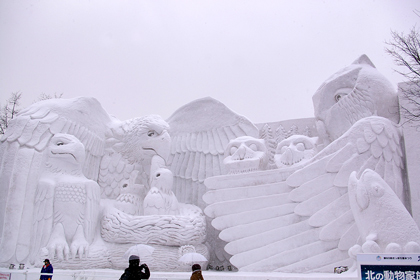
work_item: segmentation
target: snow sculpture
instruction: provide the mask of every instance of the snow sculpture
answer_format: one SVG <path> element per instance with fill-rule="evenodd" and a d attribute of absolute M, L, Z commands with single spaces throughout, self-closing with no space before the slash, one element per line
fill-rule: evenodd
<path fill-rule="evenodd" d="M 276 152 L 275 157 L 274 155 L 276 165 L 278 168 L 289 167 L 293 165 L 302 165 L 312 158 L 316 153 L 316 143 L 318 139 L 317 137 L 309 137 L 302 135 L 293 135 L 288 138 L 283 140 L 277 145 Z"/>
<path fill-rule="evenodd" d="M 221 231 L 219 237 L 227 242 L 225 249 L 233 257 L 229 260 L 241 271 L 323 272 L 332 272 L 334 267 L 351 265 L 352 261 L 347 251 L 358 242 L 360 235 L 349 203 L 348 188 L 349 176 L 354 170 L 359 177 L 368 167 L 378 173 L 397 195 L 409 211 L 409 192 L 403 182 L 403 154 L 401 144 L 401 132 L 394 122 L 398 120 L 398 115 L 390 113 L 390 109 L 398 106 L 396 94 L 366 56 L 362 56 L 352 65 L 338 72 L 326 81 L 314 95 L 315 114 L 318 121 L 319 134 L 328 145 L 306 163 L 276 170 L 261 171 L 247 174 L 217 176 L 206 179 L 205 183 L 209 190 L 202 198 L 209 204 L 205 209 L 205 214 L 212 218 L 212 226 Z M 323 145 L 318 143 L 317 149 Z"/>
<path fill-rule="evenodd" d="M 130 175 L 130 177 L 127 182 L 122 185 L 122 189 L 120 195 L 116 198 L 115 207 L 120 210 L 128 214 L 133 215 L 143 215 L 143 197 L 145 197 L 145 189 L 144 185 L 135 183 L 136 179 L 138 175 L 139 171 L 133 171 Z"/>
<path fill-rule="evenodd" d="M 46 257 L 49 249 L 57 268 L 88 267 L 106 268 L 120 265 L 124 267 L 126 263 L 110 263 L 109 259 L 135 242 L 154 242 L 160 245 L 161 258 L 165 258 L 165 250 L 173 255 L 174 263 L 168 266 L 174 269 L 181 267 L 176 263 L 178 254 L 172 246 L 189 244 L 193 245 L 204 255 L 208 256 L 208 248 L 203 244 L 206 237 L 206 221 L 202 212 L 197 206 L 176 203 L 176 198 L 172 196 L 172 207 L 167 215 L 143 216 L 143 201 L 150 188 L 150 172 L 154 172 L 161 165 L 165 166 L 171 143 L 166 122 L 158 116 L 147 116 L 122 122 L 109 116 L 94 98 L 47 100 L 34 104 L 25 110 L 15 119 L 1 140 L 0 153 L 1 158 L 0 175 L 0 223 L 1 227 L 0 262 L 5 263 L 16 262 L 21 263 L 38 261 Z M 63 149 L 71 146 L 76 148 L 66 162 L 64 154 L 53 154 L 59 161 L 50 156 L 52 149 Z M 75 199 L 67 201 L 68 192 L 75 193 Z M 168 262 L 156 259 L 165 269 Z M 69 212 L 63 210 L 70 205 L 76 210 Z M 73 159 L 78 159 L 79 166 L 70 163 Z M 112 220 L 113 216 L 107 213 L 116 213 L 117 218 Z M 120 226 L 111 222 L 122 221 Z M 144 237 L 137 238 L 139 231 Z M 99 212 L 105 216 L 97 217 Z M 101 227 L 96 227 L 101 220 Z"/>
<path fill-rule="evenodd" d="M 314 109 L 318 132 L 326 144 L 330 143 L 339 137 L 344 133 L 358 120 L 362 118 L 374 115 L 380 116 L 388 119 L 396 123 L 399 123 L 398 104 L 398 98 L 394 88 L 390 82 L 382 75 L 378 72 L 373 64 L 366 55 L 362 55 L 349 66 L 339 71 L 325 81 L 313 96 Z"/>
<path fill-rule="evenodd" d="M 352 212 L 357 226 L 362 238 L 362 245 L 356 245 L 351 248 L 351 252 L 356 251 L 361 251 L 365 253 L 420 253 L 420 231 L 413 219 L 395 193 L 381 177 L 374 171 L 367 169 L 361 174 L 360 179 L 357 179 L 356 172 L 352 173 L 349 179 L 349 196 Z"/>
<path fill-rule="evenodd" d="M 85 160 L 83 166 L 83 172 L 87 178 L 97 181 L 99 170 L 99 164 L 104 151 L 104 142 L 107 126 L 113 121 L 94 98 L 79 98 L 70 100 L 48 100 L 34 104 L 21 112 L 18 117 L 12 120 L 8 129 L 1 139 L 0 154 L 1 161 L 0 166 L 0 222 L 1 241 L 0 246 L 0 262 L 28 263 L 30 253 L 33 258 L 37 247 L 46 247 L 50 235 L 36 237 L 32 231 L 35 222 L 42 222 L 35 217 L 35 200 L 39 179 L 45 165 L 45 157 L 47 153 L 47 146 L 54 135 L 58 133 L 72 134 L 78 138 L 85 148 Z M 35 242 L 35 238 L 42 238 L 41 243 Z M 43 195 L 39 192 L 38 199 Z"/>
<path fill-rule="evenodd" d="M 191 203 L 197 205 L 203 209 L 206 205 L 202 199 L 202 195 L 206 192 L 206 187 L 203 183 L 206 178 L 219 175 L 226 174 L 225 167 L 223 163 L 225 149 L 229 142 L 234 139 L 243 136 L 247 136 L 259 138 L 259 130 L 254 124 L 244 117 L 233 112 L 222 103 L 212 98 L 207 97 L 192 102 L 178 109 L 167 121 L 169 123 L 172 141 L 171 150 L 167 163 L 174 175 L 174 192 L 180 202 L 187 203 Z"/>
<path fill-rule="evenodd" d="M 179 215 L 179 208 L 178 201 L 172 191 L 173 181 L 173 176 L 171 171 L 163 168 L 158 168 L 153 174 L 151 181 L 151 187 L 149 191 L 144 200 L 144 215 Z"/>
<path fill-rule="evenodd" d="M 381 237 L 374 239 L 370 233 L 359 232 L 357 218 L 353 213 L 348 191 L 349 177 L 353 171 L 357 179 L 369 168 L 378 174 L 410 212 L 410 195 L 403 177 L 404 157 L 400 129 L 395 125 L 398 120 L 398 104 L 395 92 L 366 56 L 362 56 L 351 65 L 333 75 L 318 89 L 313 98 L 320 141 L 302 136 L 290 136 L 298 131 L 294 126 L 275 141 L 268 125 L 259 131 L 256 125 L 212 98 L 203 98 L 181 107 L 166 121 L 158 116 L 148 116 L 122 121 L 110 117 L 95 99 L 49 100 L 32 105 L 18 116 L 1 139 L 0 150 L 0 264 L 5 265 L 43 258 L 48 247 L 64 260 L 54 259 L 57 268 L 123 268 L 127 263 L 120 257 L 135 244 L 151 244 L 155 249 L 147 262 L 153 264 L 150 269 L 175 271 L 183 268 L 177 262 L 183 248 L 190 247 L 210 261 L 209 265 L 234 265 L 241 271 L 281 271 L 290 272 L 333 271 L 334 267 L 351 265 L 352 259 L 347 253 L 364 248 L 358 240 L 365 238 L 373 249 Z M 73 138 L 74 146 L 84 146 L 85 162 L 79 164 L 76 173 L 75 165 L 65 164 L 67 172 L 58 177 L 48 148 L 60 137 Z M 96 205 L 94 181 L 99 184 L 101 196 L 100 207 L 82 207 L 74 201 L 57 204 L 63 196 L 52 196 L 48 188 L 58 190 L 72 186 L 75 181 L 92 191 L 79 196 L 88 205 Z M 387 250 L 417 250 L 418 240 L 411 237 L 404 241 L 388 240 Z M 83 218 L 78 220 L 61 209 L 72 202 Z M 317 155 L 306 155 L 300 162 L 302 146 L 310 147 L 311 142 Z M 273 149 L 287 136 L 286 141 L 282 142 L 276 156 Z M 279 169 L 273 169 L 275 155 Z M 95 223 L 99 220 L 101 225 L 95 232 Z M 252 158 L 252 164 L 245 162 L 246 158 Z M 74 159 L 80 158 L 81 153 L 75 153 Z M 308 129 L 314 125 L 310 119 Z M 283 148 L 286 143 L 292 147 Z M 101 216 L 95 221 L 97 213 Z"/>
<path fill-rule="evenodd" d="M 100 190 L 99 186 L 95 181 L 87 179 L 81 172 L 85 157 L 84 145 L 75 137 L 71 135 L 58 133 L 53 136 L 47 150 L 46 168 L 39 179 L 37 192 L 35 198 L 35 216 L 33 236 L 35 240 L 33 245 L 34 253 L 37 253 L 45 238 L 49 241 L 46 246 L 49 252 L 49 256 L 52 260 L 56 256 L 60 259 L 68 259 L 71 253 L 72 258 L 78 257 L 87 257 L 88 250 L 98 229 Z"/>
<path fill-rule="evenodd" d="M 169 125 L 160 116 L 154 115 L 131 119 L 123 122 L 119 121 L 114 121 L 107 132 L 106 147 L 100 165 L 100 169 L 98 181 L 102 188 L 103 192 L 103 197 L 114 199 L 120 194 L 122 188 L 132 176 L 132 172 L 138 171 L 134 184 L 144 185 L 147 193 L 149 189 L 149 179 L 151 168 L 151 162 L 154 157 L 160 157 L 164 162 L 167 158 L 170 150 L 171 142 L 171 138 L 168 133 Z"/>
<path fill-rule="evenodd" d="M 200 244 L 204 243 L 206 236 L 206 221 L 201 209 L 193 205 L 179 203 L 179 215 L 150 215 L 136 216 L 125 213 L 113 207 L 107 208 L 102 219 L 102 224 L 101 235 L 104 240 L 111 243 L 136 244 L 155 244 L 169 246 L 178 246 L 190 244 Z"/>
<path fill-rule="evenodd" d="M 246 173 L 265 169 L 267 165 L 268 161 L 268 156 L 266 150 L 265 141 L 261 139 L 257 139 L 253 137 L 247 136 L 243 136 L 237 138 L 230 141 L 225 150 L 225 156 L 224 163 L 226 167 L 228 174 Z"/>
<path fill-rule="evenodd" d="M 227 174 L 223 162 L 225 149 L 230 140 L 243 136 L 259 137 L 259 130 L 254 124 L 244 117 L 237 114 L 215 99 L 208 97 L 197 100 L 185 105 L 172 114 L 167 120 L 169 124 L 172 142 L 170 154 L 167 163 L 174 176 L 174 184 L 173 191 L 180 202 L 194 204 L 203 209 L 206 205 L 202 198 L 207 190 L 204 184 L 205 179 L 214 176 Z M 213 267 L 227 267 L 231 265 L 229 261 L 230 256 L 224 249 L 225 243 L 220 240 L 217 232 L 208 221 L 207 238 L 206 243 L 211 245 L 209 264 Z"/>

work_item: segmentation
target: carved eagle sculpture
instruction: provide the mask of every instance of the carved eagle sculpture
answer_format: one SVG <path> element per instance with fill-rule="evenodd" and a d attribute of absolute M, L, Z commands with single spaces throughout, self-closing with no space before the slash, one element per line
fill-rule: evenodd
<path fill-rule="evenodd" d="M 82 168 L 85 158 L 85 150 L 83 144 L 73 135 L 57 133 L 53 136 L 47 148 L 46 168 L 42 173 L 38 183 L 35 199 L 35 204 L 34 238 L 33 245 L 35 258 L 38 249 L 48 240 L 46 247 L 50 258 L 66 259 L 79 257 L 83 258 L 88 256 L 89 246 L 92 242 L 98 229 L 100 208 L 100 188 L 97 182 L 86 178 L 82 172 Z"/>
<path fill-rule="evenodd" d="M 403 154 L 401 146 L 401 132 L 394 123 L 399 119 L 388 110 L 398 106 L 395 90 L 390 84 L 375 68 L 366 56 L 362 56 L 351 65 L 336 73 L 322 85 L 314 96 L 315 115 L 319 125 L 319 135 L 324 139 L 327 146 L 300 168 L 294 167 L 250 173 L 243 176 L 227 175 L 208 178 L 204 184 L 210 189 L 203 197 L 208 204 L 204 212 L 212 219 L 212 226 L 221 231 L 219 237 L 227 243 L 225 249 L 233 257 L 229 260 L 241 271 L 323 272 L 331 272 L 337 266 L 353 264 L 347 252 L 352 246 L 361 242 L 359 233 L 349 204 L 348 189 L 349 176 L 354 170 L 358 177 L 366 169 L 372 169 L 382 177 L 409 209 L 409 201 L 402 177 L 403 163 Z"/>
<path fill-rule="evenodd" d="M 85 159 L 82 170 L 86 178 L 96 181 L 100 184 L 102 198 L 116 198 L 120 193 L 123 186 L 129 182 L 133 172 L 139 172 L 138 183 L 148 182 L 150 164 L 152 156 L 166 157 L 169 151 L 170 138 L 167 131 L 168 125 L 163 119 L 157 116 L 148 116 L 125 121 L 121 121 L 110 117 L 95 98 L 80 97 L 72 99 L 59 99 L 47 100 L 36 103 L 24 110 L 14 119 L 0 141 L 0 178 L 0 231 L 1 235 L 0 250 L 0 262 L 15 262 L 24 263 L 28 261 L 30 253 L 33 257 L 39 249 L 46 246 L 50 236 L 47 234 L 35 243 L 34 223 L 37 219 L 34 200 L 38 196 L 36 192 L 39 180 L 46 162 L 48 152 L 47 148 L 54 136 L 60 133 L 73 135 L 83 144 L 85 152 Z"/>
<path fill-rule="evenodd" d="M 83 167 L 83 174 L 88 178 L 96 181 L 99 173 L 99 165 L 105 149 L 105 135 L 112 120 L 102 108 L 97 100 L 92 98 L 77 98 L 73 99 L 58 99 L 47 100 L 36 103 L 22 111 L 18 116 L 11 121 L 10 125 L 1 139 L 0 148 L 0 178 L 0 230 L 1 234 L 0 253 L 0 262 L 18 262 L 23 263 L 27 261 L 30 253 L 39 250 L 35 247 L 33 230 L 35 218 L 35 198 L 39 179 L 45 165 L 48 145 L 53 136 L 59 133 L 72 134 L 84 145 L 85 159 Z M 48 240 L 43 240 L 44 244 L 38 244 L 44 248 Z M 43 238 L 49 239 L 49 235 Z"/>

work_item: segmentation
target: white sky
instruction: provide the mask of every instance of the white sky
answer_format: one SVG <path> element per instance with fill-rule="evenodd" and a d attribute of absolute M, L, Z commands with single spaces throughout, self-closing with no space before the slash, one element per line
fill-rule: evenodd
<path fill-rule="evenodd" d="M 63 97 L 92 96 L 98 99 L 107 112 L 122 120 L 149 114 L 159 114 L 166 119 L 178 108 L 196 99 L 210 96 L 220 101 L 234 111 L 257 123 L 313 116 L 312 95 L 325 79 L 341 68 L 350 64 L 362 54 L 367 54 L 378 69 L 395 84 L 403 79 L 393 71 L 395 67 L 391 58 L 384 51 L 391 29 L 407 33 L 420 19 L 412 10 L 420 10 L 419 0 L 317 0 L 273 1 L 255 0 L 187 1 L 55 0 L 0 0 L 0 101 L 2 105 L 12 92 L 20 91 L 23 95 L 22 107 L 28 106 L 42 93 L 51 95 L 63 93 Z"/>

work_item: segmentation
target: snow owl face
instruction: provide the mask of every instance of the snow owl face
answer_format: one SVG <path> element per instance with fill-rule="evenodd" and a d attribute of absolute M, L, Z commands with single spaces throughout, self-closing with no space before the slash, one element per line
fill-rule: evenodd
<path fill-rule="evenodd" d="M 82 166 L 84 162 L 85 158 L 85 149 L 83 144 L 73 135 L 67 134 L 58 133 L 53 136 L 50 141 L 48 149 L 49 153 L 49 158 L 57 161 L 58 162 L 62 162 L 62 164 L 74 164 Z"/>
<path fill-rule="evenodd" d="M 317 137 L 309 137 L 302 135 L 294 135 L 280 142 L 277 147 L 276 152 L 275 158 L 275 162 L 278 168 L 282 168 L 300 165 L 304 164 L 316 154 L 316 145 Z"/>
<path fill-rule="evenodd" d="M 382 116 L 398 123 L 399 119 L 398 108 L 398 101 L 396 91 L 392 85 L 375 67 L 366 55 L 363 55 L 352 64 L 336 73 L 324 82 L 313 96 L 314 109 L 318 132 L 323 141 L 327 144 L 338 138 L 346 132 L 354 123 L 363 118 L 374 115 Z"/>
<path fill-rule="evenodd" d="M 262 139 L 258 139 L 248 136 L 243 136 L 237 138 L 230 141 L 225 150 L 225 154 L 224 163 L 229 174 L 246 173 L 259 170 L 263 170 L 266 166 L 268 161 L 268 157 L 266 151 L 265 141 Z"/>

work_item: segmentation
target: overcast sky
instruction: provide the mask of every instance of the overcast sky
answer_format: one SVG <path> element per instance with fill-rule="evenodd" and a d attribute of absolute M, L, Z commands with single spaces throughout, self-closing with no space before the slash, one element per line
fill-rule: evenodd
<path fill-rule="evenodd" d="M 43 93 L 48 95 L 63 94 L 64 99 L 79 96 L 92 96 L 98 99 L 107 112 L 122 120 L 157 113 L 166 119 L 178 108 L 196 99 L 210 96 L 220 101 L 237 113 L 245 116 L 255 123 L 268 122 L 313 116 L 312 96 L 322 82 L 336 71 L 350 64 L 362 54 L 367 54 L 378 69 L 396 85 L 401 80 L 390 57 L 384 51 L 391 29 L 407 33 L 420 19 L 412 10 L 420 10 L 420 0 L 356 0 L 248 1 L 244 0 L 200 1 L 166 1 L 50 0 L 5 0 L 0 2 L 0 101 L 2 105 L 12 92 L 21 91 L 23 108 L 29 105 Z"/>

